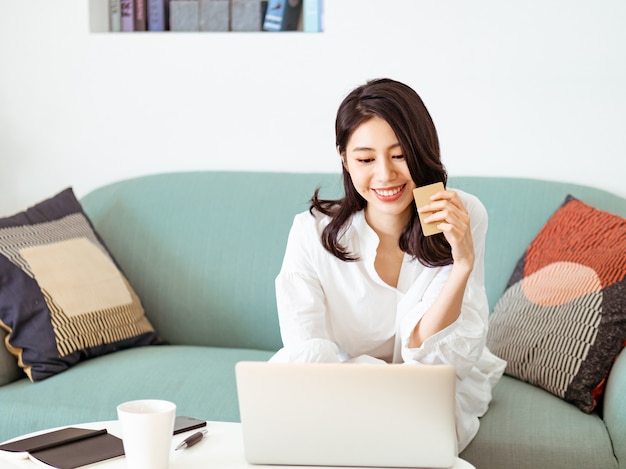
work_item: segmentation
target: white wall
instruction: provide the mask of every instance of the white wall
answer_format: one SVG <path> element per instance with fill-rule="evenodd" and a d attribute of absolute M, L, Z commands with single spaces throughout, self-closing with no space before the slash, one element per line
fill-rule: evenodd
<path fill-rule="evenodd" d="M 0 0 L 0 216 L 11 214 L 71 185 L 79 196 L 110 181 L 153 172 L 210 169 L 231 169 L 334 172 L 340 170 L 334 149 L 334 115 L 339 102 L 350 89 L 369 78 L 388 76 L 407 82 L 422 95 L 439 129 L 444 161 L 452 175 L 508 175 L 555 179 L 602 187 L 626 197 L 626 2 L 619 0 L 470 0 L 326 0 L 326 32 L 322 34 L 284 33 L 90 34 L 86 0 Z"/>

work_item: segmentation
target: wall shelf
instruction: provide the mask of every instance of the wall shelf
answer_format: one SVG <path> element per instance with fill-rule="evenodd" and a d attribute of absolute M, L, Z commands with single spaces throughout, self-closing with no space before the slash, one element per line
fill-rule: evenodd
<path fill-rule="evenodd" d="M 114 7 L 112 2 L 134 2 L 138 0 L 89 0 L 89 32 L 94 33 L 163 33 L 225 33 L 268 33 L 277 32 L 318 33 L 323 31 L 322 18 L 323 0 L 242 0 L 162 0 L 169 3 L 170 20 L 166 19 L 165 30 L 149 30 L 147 23 L 138 30 L 128 31 L 122 26 L 120 8 Z M 296 3 L 298 8 L 290 10 L 292 19 L 283 21 L 282 26 L 275 21 L 270 22 L 265 14 L 268 8 L 272 8 L 274 1 L 278 5 L 282 4 L 284 8 L 294 8 L 288 5 Z M 287 30 L 275 31 L 269 30 L 270 27 L 287 28 Z M 152 0 L 140 0 L 147 4 Z"/>

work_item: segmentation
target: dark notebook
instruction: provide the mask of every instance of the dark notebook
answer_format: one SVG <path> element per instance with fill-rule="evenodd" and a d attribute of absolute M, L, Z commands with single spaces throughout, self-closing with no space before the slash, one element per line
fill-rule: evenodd
<path fill-rule="evenodd" d="M 75 469 L 90 464 L 124 455 L 122 440 L 110 434 L 105 430 L 91 430 L 70 427 L 0 445 L 0 450 L 12 452 L 26 452 L 33 458 L 58 469 Z"/>

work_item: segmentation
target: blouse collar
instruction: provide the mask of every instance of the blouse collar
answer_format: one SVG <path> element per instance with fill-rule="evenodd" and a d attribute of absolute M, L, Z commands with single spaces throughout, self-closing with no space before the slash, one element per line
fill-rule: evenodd
<path fill-rule="evenodd" d="M 379 237 L 367 222 L 363 210 L 355 213 L 352 220 L 351 230 L 355 230 L 348 235 L 350 251 L 357 255 L 361 260 L 365 261 L 369 268 L 374 269 L 373 265 L 379 241 Z M 423 266 L 418 262 L 408 253 L 404 253 L 403 265 L 400 274 L 396 291 L 405 292 L 410 285 L 410 275 L 406 270 L 423 269 Z M 381 281 L 384 285 L 389 286 Z"/>
<path fill-rule="evenodd" d="M 376 233 L 367 222 L 365 217 L 364 210 L 360 210 L 354 214 L 352 221 L 352 228 L 356 231 L 357 237 L 356 242 L 354 247 L 358 250 L 358 257 L 364 259 L 374 259 L 379 243 L 379 239 Z"/>

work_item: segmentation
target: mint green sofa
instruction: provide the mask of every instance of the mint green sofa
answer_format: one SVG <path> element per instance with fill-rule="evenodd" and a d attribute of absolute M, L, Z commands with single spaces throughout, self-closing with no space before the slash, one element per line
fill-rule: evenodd
<path fill-rule="evenodd" d="M 189 172 L 146 176 L 107 185 L 83 197 L 83 206 L 143 302 L 146 312 L 156 331 L 171 344 L 128 349 L 83 362 L 47 380 L 32 384 L 18 372 L 13 360 L 0 358 L 0 377 L 9 382 L 0 387 L 0 441 L 40 429 L 83 422 L 116 419 L 115 405 L 134 398 L 162 398 L 176 402 L 179 414 L 211 420 L 239 421 L 233 365 L 239 360 L 267 360 L 281 345 L 274 295 L 274 279 L 279 270 L 288 233 L 294 215 L 305 209 L 315 187 L 321 186 L 323 195 L 333 197 L 342 191 L 339 174 L 303 174 L 231 172 Z M 539 388 L 506 376 L 497 385 L 490 410 L 483 418 L 479 434 L 461 456 L 480 469 L 577 468 L 626 469 L 626 352 L 622 352 L 609 377 L 602 413 L 587 414 Z M 568 193 L 590 204 L 626 217 L 626 200 L 598 189 L 549 181 L 479 177 L 451 177 L 449 185 L 478 195 L 489 211 L 486 263 L 487 287 L 491 308 L 496 303 L 520 255 Z"/>

